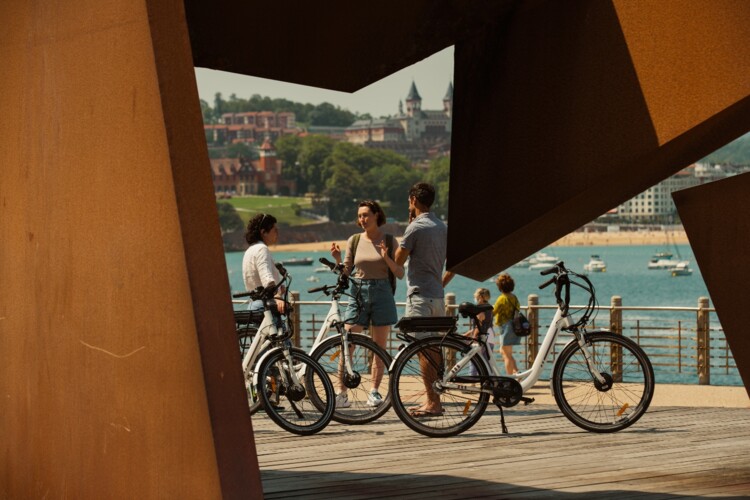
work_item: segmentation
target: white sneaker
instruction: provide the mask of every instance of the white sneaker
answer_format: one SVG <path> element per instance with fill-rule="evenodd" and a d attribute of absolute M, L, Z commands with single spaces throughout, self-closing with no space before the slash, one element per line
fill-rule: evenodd
<path fill-rule="evenodd" d="M 338 408 L 347 408 L 351 407 L 351 402 L 349 402 L 347 393 L 346 392 L 342 392 L 342 393 L 337 394 L 335 400 L 335 407 Z"/>
<path fill-rule="evenodd" d="M 380 395 L 378 391 L 373 389 L 368 395 L 368 398 L 367 405 L 372 407 L 376 407 L 382 404 L 383 400 L 381 395 Z"/>

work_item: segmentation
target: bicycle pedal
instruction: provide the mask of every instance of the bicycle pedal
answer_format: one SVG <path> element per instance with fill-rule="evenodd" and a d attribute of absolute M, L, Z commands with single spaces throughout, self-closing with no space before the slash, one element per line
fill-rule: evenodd
<path fill-rule="evenodd" d="M 533 398 L 523 397 L 522 396 L 521 401 L 523 401 L 525 406 L 526 406 L 534 402 L 536 400 Z"/>

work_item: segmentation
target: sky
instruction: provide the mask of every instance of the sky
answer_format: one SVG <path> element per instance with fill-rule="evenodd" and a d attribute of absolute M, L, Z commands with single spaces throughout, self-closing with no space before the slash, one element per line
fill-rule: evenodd
<path fill-rule="evenodd" d="M 296 102 L 316 104 L 327 102 L 356 113 L 369 113 L 374 117 L 397 114 L 399 100 L 404 100 L 413 80 L 422 98 L 422 109 L 442 109 L 442 100 L 453 77 L 453 47 L 449 47 L 415 64 L 388 76 L 354 93 L 349 93 L 329 90 L 202 68 L 195 68 L 199 97 L 213 106 L 214 96 L 219 91 L 226 100 L 232 94 L 246 99 L 255 94 L 272 98 L 285 98 Z"/>

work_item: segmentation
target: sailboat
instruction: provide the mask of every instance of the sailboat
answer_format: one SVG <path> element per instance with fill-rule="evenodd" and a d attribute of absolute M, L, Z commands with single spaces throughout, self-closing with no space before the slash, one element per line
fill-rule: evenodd
<path fill-rule="evenodd" d="M 674 255 L 668 250 L 656 252 L 652 256 L 648 264 L 648 269 L 654 269 L 658 270 L 663 269 L 670 271 L 672 276 L 688 276 L 692 274 L 692 271 L 689 267 L 689 261 L 683 260 L 676 242 L 671 242 L 678 259 L 673 259 Z M 669 234 L 665 229 L 666 245 L 667 249 L 670 245 Z"/>

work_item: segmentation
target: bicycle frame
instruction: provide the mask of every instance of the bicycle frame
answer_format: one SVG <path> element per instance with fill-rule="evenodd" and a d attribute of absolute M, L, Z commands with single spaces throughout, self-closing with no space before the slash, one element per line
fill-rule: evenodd
<path fill-rule="evenodd" d="M 569 315 L 563 316 L 562 311 L 558 308 L 531 367 L 527 370 L 508 376 L 517 380 L 525 393 L 537 383 L 544 369 L 548 355 L 560 331 L 570 325 Z M 472 392 L 471 388 L 451 382 L 452 378 L 484 348 L 484 343 L 475 340 L 471 343 L 471 348 L 462 359 L 458 361 L 444 377 L 440 384 L 444 387 L 459 388 Z M 569 342 L 577 342 L 584 353 L 591 375 L 600 382 L 604 382 L 604 378 L 592 363 L 591 356 L 585 344 L 584 336 L 576 333 L 576 337 Z M 499 367 L 492 356 L 489 361 L 482 356 L 478 356 L 485 364 L 491 376 L 500 377 Z M 476 392 L 490 391 L 486 389 L 477 389 Z"/>
<path fill-rule="evenodd" d="M 331 305 L 325 320 L 322 325 L 309 352 L 310 355 L 322 342 L 328 338 L 327 333 L 332 327 L 336 329 L 338 335 L 339 331 L 338 325 L 342 323 L 339 306 L 339 294 L 333 293 Z M 354 372 L 349 354 L 349 346 L 348 331 L 344 327 L 344 332 L 342 336 L 342 354 L 344 362 L 344 366 L 346 371 L 349 376 L 354 376 Z"/>

